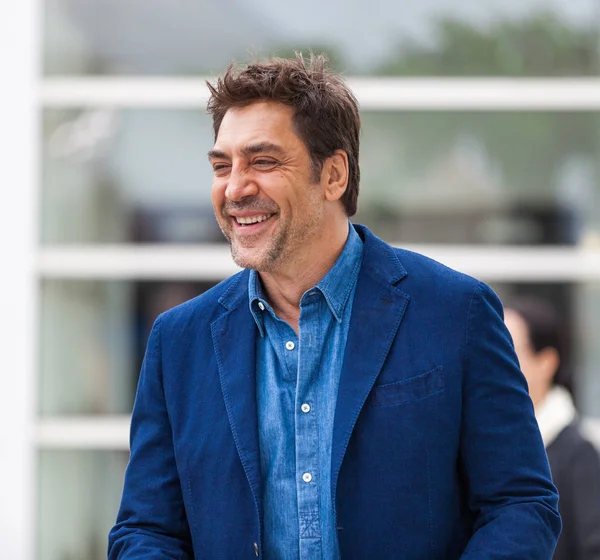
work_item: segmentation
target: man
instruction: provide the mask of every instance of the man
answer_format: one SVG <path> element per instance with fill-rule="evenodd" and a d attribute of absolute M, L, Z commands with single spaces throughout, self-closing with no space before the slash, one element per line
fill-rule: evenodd
<path fill-rule="evenodd" d="M 520 364 L 527 381 L 536 416 L 546 450 L 555 484 L 560 494 L 559 509 L 563 526 L 552 560 L 600 560 L 600 458 L 592 443 L 585 438 L 571 394 L 572 381 L 565 363 L 567 337 L 557 312 L 549 302 L 532 296 L 515 299 L 506 309 L 505 322 L 511 334 Z"/>
<path fill-rule="evenodd" d="M 215 143 L 208 156 L 214 171 L 213 204 L 218 223 L 229 242 L 234 260 L 246 269 L 197 298 L 159 316 L 150 336 L 132 418 L 131 453 L 119 516 L 109 538 L 109 559 L 207 558 L 326 559 L 550 559 L 560 528 L 556 495 L 529 396 L 506 329 L 499 300 L 487 286 L 424 257 L 386 245 L 366 228 L 348 222 L 357 209 L 360 118 L 356 101 L 341 78 L 327 69 L 322 56 L 306 62 L 299 56 L 294 60 L 274 59 L 240 68 L 233 65 L 213 87 L 208 107 L 214 121 Z"/>

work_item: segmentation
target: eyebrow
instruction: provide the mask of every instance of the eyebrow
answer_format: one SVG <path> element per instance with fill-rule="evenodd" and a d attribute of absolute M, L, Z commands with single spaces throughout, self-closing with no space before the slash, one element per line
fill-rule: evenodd
<path fill-rule="evenodd" d="M 285 152 L 279 145 L 269 142 L 261 142 L 256 144 L 252 144 L 244 147 L 240 150 L 242 156 L 247 157 L 251 155 L 255 155 L 261 153 L 269 153 L 281 155 Z M 208 152 L 208 159 L 229 159 L 229 157 L 223 150 L 213 149 Z"/>

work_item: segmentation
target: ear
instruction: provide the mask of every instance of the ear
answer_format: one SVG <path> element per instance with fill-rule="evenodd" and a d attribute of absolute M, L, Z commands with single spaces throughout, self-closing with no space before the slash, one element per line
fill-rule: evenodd
<path fill-rule="evenodd" d="M 323 166 L 322 181 L 324 181 L 325 193 L 326 199 L 333 202 L 339 200 L 347 188 L 349 172 L 347 153 L 343 150 L 336 150 L 333 155 L 326 159 Z"/>
<path fill-rule="evenodd" d="M 536 356 L 539 364 L 539 369 L 548 385 L 551 385 L 554 377 L 560 365 L 560 358 L 557 350 L 552 347 L 546 347 L 539 351 Z"/>

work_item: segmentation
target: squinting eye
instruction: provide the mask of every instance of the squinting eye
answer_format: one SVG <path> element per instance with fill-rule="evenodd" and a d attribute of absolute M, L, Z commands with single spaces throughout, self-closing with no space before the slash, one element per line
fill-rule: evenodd
<path fill-rule="evenodd" d="M 222 175 L 228 171 L 230 167 L 230 165 L 226 164 L 214 164 L 213 166 L 213 170 L 216 175 Z"/>
<path fill-rule="evenodd" d="M 265 159 L 258 159 L 253 162 L 253 164 L 258 166 L 261 167 L 272 167 L 276 165 L 278 163 L 273 160 Z"/>

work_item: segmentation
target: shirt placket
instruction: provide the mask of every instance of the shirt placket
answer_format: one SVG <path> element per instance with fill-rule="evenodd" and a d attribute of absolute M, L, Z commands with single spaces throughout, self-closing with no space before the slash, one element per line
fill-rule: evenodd
<path fill-rule="evenodd" d="M 265 454 L 267 462 L 272 464 L 264 472 L 271 472 L 272 478 L 266 482 L 265 489 L 266 504 L 265 519 L 265 545 L 269 557 L 287 559 L 297 558 L 297 520 L 295 452 L 295 444 L 291 437 L 295 430 L 295 418 L 293 414 L 295 403 L 297 368 L 297 337 L 292 328 L 285 322 L 276 317 L 270 308 L 263 304 L 268 313 L 263 314 L 269 352 L 273 353 L 263 373 L 264 393 L 261 424 L 262 428 L 261 456 Z M 293 531 L 289 531 L 290 513 L 292 511 L 295 525 L 291 525 Z M 266 402 L 271 404 L 265 409 Z"/>
<path fill-rule="evenodd" d="M 299 325 L 300 338 L 298 352 L 298 368 L 295 409 L 296 441 L 296 469 L 300 549 L 300 560 L 313 560 L 321 558 L 321 530 L 319 492 L 320 479 L 319 466 L 319 454 L 318 411 L 315 406 L 316 402 L 315 385 L 319 355 L 318 339 L 319 333 L 319 297 L 316 293 L 307 297 L 301 306 Z"/>

